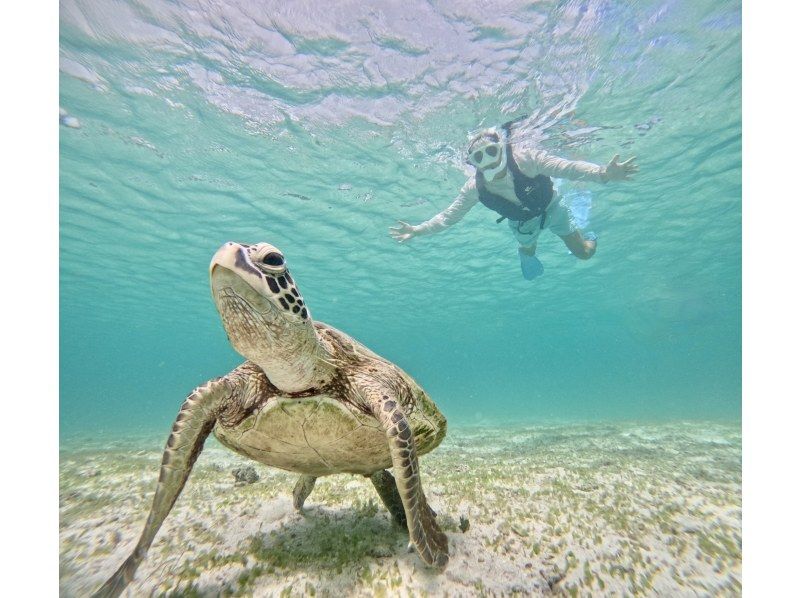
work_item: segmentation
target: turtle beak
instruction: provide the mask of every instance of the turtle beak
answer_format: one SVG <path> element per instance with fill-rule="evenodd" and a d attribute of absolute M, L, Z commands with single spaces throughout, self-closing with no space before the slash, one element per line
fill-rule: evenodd
<path fill-rule="evenodd" d="M 212 258 L 209 268 L 209 274 L 213 288 L 215 271 L 220 267 L 233 272 L 257 292 L 266 296 L 268 292 L 264 274 L 259 269 L 255 267 L 250 259 L 246 246 L 233 242 L 228 242 L 219 248 Z"/>
<path fill-rule="evenodd" d="M 217 250 L 211 260 L 209 267 L 209 275 L 212 276 L 216 267 L 224 264 L 229 265 L 235 262 L 235 253 L 242 247 L 238 244 L 233 242 L 227 242 Z"/>

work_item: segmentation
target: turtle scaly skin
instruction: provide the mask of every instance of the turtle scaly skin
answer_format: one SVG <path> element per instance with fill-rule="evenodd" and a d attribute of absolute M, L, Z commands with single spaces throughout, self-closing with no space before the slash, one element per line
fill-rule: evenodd
<path fill-rule="evenodd" d="M 210 432 L 229 449 L 264 464 L 301 474 L 293 492 L 294 507 L 301 510 L 318 477 L 340 473 L 360 474 L 370 478 L 381 499 L 397 523 L 407 527 L 412 545 L 426 564 L 442 570 L 448 562 L 448 543 L 422 490 L 417 458 L 437 447 L 446 434 L 446 420 L 420 386 L 402 370 L 335 328 L 313 320 L 278 248 L 266 243 L 251 245 L 228 242 L 219 249 L 210 263 L 211 292 L 231 344 L 247 360 L 223 377 L 208 382 L 191 392 L 178 414 L 164 452 L 152 508 L 135 550 L 94 596 L 118 596 L 131 581 L 159 529 L 177 499 Z"/>

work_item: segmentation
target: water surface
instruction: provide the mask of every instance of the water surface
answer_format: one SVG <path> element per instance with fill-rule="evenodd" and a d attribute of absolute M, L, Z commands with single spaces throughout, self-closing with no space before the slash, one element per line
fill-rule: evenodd
<path fill-rule="evenodd" d="M 282 249 L 315 318 L 346 331 L 413 374 L 454 423 L 489 423 L 509 420 L 738 419 L 740 411 L 741 197 L 741 10 L 738 2 L 688 1 L 478 2 L 345 2 L 321 12 L 319 3 L 158 1 L 130 2 L 61 1 L 61 106 L 73 119 L 60 129 L 61 427 L 65 435 L 130 430 L 166 431 L 182 399 L 196 385 L 226 372 L 240 361 L 228 344 L 209 294 L 206 265 L 223 241 L 269 241 Z M 600 237 L 598 254 L 585 264 L 568 254 L 558 238 L 547 233 L 538 246 L 546 275 L 533 283 L 521 279 L 513 236 L 479 205 L 455 228 L 399 246 L 386 232 L 396 219 L 419 223 L 449 204 L 466 178 L 462 151 L 471 131 L 524 114 L 540 115 L 542 146 L 567 157 L 605 163 L 615 154 L 636 155 L 642 171 L 631 183 L 586 186 L 595 194 L 590 224 Z"/>

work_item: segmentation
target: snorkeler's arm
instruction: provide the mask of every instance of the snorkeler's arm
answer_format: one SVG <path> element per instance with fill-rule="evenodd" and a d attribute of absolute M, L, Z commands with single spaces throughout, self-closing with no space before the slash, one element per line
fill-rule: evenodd
<path fill-rule="evenodd" d="M 633 162 L 635 158 L 631 158 L 624 162 L 618 162 L 619 156 L 617 155 L 605 166 L 583 161 L 565 159 L 551 154 L 543 150 L 532 150 L 522 154 L 518 162 L 521 169 L 525 174 L 533 175 L 542 174 L 553 177 L 574 180 L 580 180 L 604 183 L 615 180 L 627 180 L 629 176 L 638 171 L 638 167 Z"/>
<path fill-rule="evenodd" d="M 478 195 L 473 178 L 464 185 L 456 199 L 445 209 L 428 220 L 416 225 L 410 225 L 400 220 L 401 227 L 390 228 L 390 233 L 398 242 L 403 242 L 415 236 L 434 234 L 460 221 L 478 201 Z"/>
<path fill-rule="evenodd" d="M 473 182 L 471 181 L 463 186 L 461 191 L 455 200 L 446 208 L 438 214 L 426 221 L 416 226 L 416 234 L 420 235 L 436 233 L 460 221 L 478 201 L 478 194 Z"/>
<path fill-rule="evenodd" d="M 606 182 L 604 175 L 605 168 L 599 165 L 588 162 L 568 160 L 554 155 L 542 150 L 532 150 L 525 153 L 517 159 L 520 168 L 525 174 L 532 175 L 542 174 L 548 176 L 573 180 L 583 180 L 595 182 Z"/>

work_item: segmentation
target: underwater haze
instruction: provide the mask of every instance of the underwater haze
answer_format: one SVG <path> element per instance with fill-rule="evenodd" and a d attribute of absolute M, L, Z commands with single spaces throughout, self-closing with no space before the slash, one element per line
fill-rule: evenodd
<path fill-rule="evenodd" d="M 60 46 L 60 423 L 63 436 L 142 431 L 166 435 L 179 406 L 192 388 L 235 367 L 242 359 L 229 344 L 209 292 L 208 262 L 225 241 L 270 242 L 281 249 L 314 319 L 341 329 L 407 371 L 425 388 L 452 424 L 498 424 L 502 422 L 740 420 L 741 381 L 741 4 L 708 0 L 520 2 L 231 2 L 61 0 Z M 546 273 L 532 282 L 522 279 L 514 237 L 496 215 L 479 204 L 457 226 L 398 245 L 387 232 L 398 221 L 423 222 L 450 204 L 470 173 L 464 161 L 466 143 L 475 130 L 529 114 L 537 143 L 555 154 L 605 165 L 613 155 L 636 156 L 641 171 L 629 182 L 581 185 L 593 193 L 589 228 L 599 235 L 597 255 L 585 262 L 571 256 L 557 236 L 544 232 L 537 248 Z M 566 180 L 560 188 L 565 195 L 578 188 Z"/>
<path fill-rule="evenodd" d="M 741 6 L 717 0 L 297 2 L 162 0 L 60 1 L 60 361 L 59 590 L 64 595 L 187 596 L 741 596 Z M 215 401 L 214 389 L 194 394 L 169 432 L 187 393 L 243 362 L 229 343 L 210 293 L 209 261 L 226 241 L 271 243 L 281 250 L 313 318 L 344 331 L 415 377 L 448 420 L 446 437 L 417 425 L 412 442 L 421 459 L 395 445 L 394 480 L 370 452 L 341 431 L 324 401 L 294 429 L 289 412 L 318 401 L 306 391 L 257 405 L 246 421 L 201 419 Z M 449 206 L 474 170 L 465 163 L 467 141 L 477 130 L 519 118 L 514 139 L 566 158 L 606 165 L 613 156 L 635 157 L 640 170 L 629 182 L 555 182 L 581 227 L 598 235 L 598 253 L 584 262 L 570 254 L 558 236 L 543 231 L 536 250 L 545 272 L 533 281 L 523 278 L 516 240 L 498 214 L 478 204 L 453 228 L 398 244 L 388 232 L 399 220 L 419 224 Z M 315 484 L 301 460 L 312 451 L 326 467 Z M 436 562 L 449 558 L 446 571 L 434 570 L 428 539 L 435 542 Z"/>

